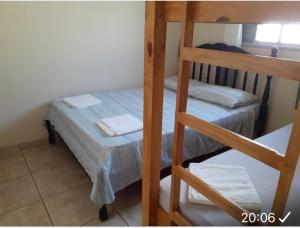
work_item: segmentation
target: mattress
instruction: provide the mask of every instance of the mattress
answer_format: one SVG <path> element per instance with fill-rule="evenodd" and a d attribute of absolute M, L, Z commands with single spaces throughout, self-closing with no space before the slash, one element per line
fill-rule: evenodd
<path fill-rule="evenodd" d="M 90 196 L 91 200 L 99 207 L 103 205 L 112 203 L 115 197 L 115 193 L 132 183 L 140 179 L 142 175 L 143 139 L 143 132 L 140 131 L 120 136 L 113 137 L 109 137 L 95 124 L 99 119 L 124 114 L 130 114 L 142 121 L 143 119 L 143 87 L 130 89 L 104 92 L 97 92 L 91 93 L 104 102 L 100 105 L 94 106 L 88 108 L 77 110 L 69 108 L 59 99 L 54 100 L 49 106 L 45 119 L 50 120 L 65 142 L 89 175 L 93 183 L 93 187 Z M 230 109 L 217 105 L 190 98 L 188 100 L 188 113 L 192 114 L 229 129 L 247 136 L 251 136 L 253 132 L 254 123 L 258 113 L 259 105 L 255 104 L 235 109 Z M 176 93 L 165 88 L 164 95 L 163 126 L 161 168 L 168 167 L 171 163 L 171 149 L 173 138 L 174 118 L 176 98 Z M 184 160 L 189 159 L 204 154 L 212 152 L 222 147 L 222 145 L 187 128 L 186 132 L 184 152 Z"/>
<path fill-rule="evenodd" d="M 216 164 L 244 166 L 260 197 L 263 206 L 261 212 L 270 213 L 279 176 L 279 172 L 256 160 L 236 150 L 231 150 L 222 154 L 209 159 L 203 162 L 206 164 Z M 219 226 L 228 225 L 241 225 L 228 214 L 214 206 L 206 206 L 198 204 L 192 204 L 187 199 L 187 185 L 182 180 L 181 185 L 180 210 L 185 217 L 195 225 L 215 225 Z M 298 161 L 298 164 L 292 185 L 284 215 L 291 212 L 283 225 L 300 225 L 300 165 Z M 293 125 L 288 125 L 272 133 L 257 139 L 257 141 L 278 150 L 280 153 L 284 154 L 286 150 L 292 126 Z M 160 205 L 165 211 L 169 211 L 170 187 L 171 177 L 169 176 L 161 180 L 160 185 Z"/>

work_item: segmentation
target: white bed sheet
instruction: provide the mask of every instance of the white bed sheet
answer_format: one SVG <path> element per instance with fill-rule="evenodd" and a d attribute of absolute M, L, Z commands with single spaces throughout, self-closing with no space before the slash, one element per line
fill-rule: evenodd
<path fill-rule="evenodd" d="M 204 161 L 204 163 L 217 164 L 236 165 L 245 167 L 262 201 L 262 212 L 270 212 L 275 194 L 279 175 L 278 171 L 236 150 L 231 150 L 222 154 Z M 240 225 L 238 222 L 225 212 L 213 206 L 207 206 L 190 203 L 187 199 L 187 185 L 182 181 L 181 187 L 180 208 L 184 216 L 195 225 Z M 285 211 L 285 215 L 290 211 L 292 212 L 285 222 L 284 225 L 300 225 L 300 166 L 298 161 L 298 163 L 291 190 L 289 196 L 287 205 Z M 280 153 L 284 154 L 286 150 L 292 126 L 291 124 L 286 126 L 260 138 L 257 141 L 278 150 Z M 170 187 L 171 177 L 169 176 L 161 180 L 160 185 L 160 205 L 165 211 L 169 211 Z"/>

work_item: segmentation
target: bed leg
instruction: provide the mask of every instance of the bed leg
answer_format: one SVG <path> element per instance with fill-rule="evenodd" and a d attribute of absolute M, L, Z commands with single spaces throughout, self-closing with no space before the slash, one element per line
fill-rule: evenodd
<path fill-rule="evenodd" d="M 54 132 L 52 128 L 51 123 L 49 120 L 46 120 L 45 122 L 48 133 L 48 138 L 49 144 L 55 144 L 55 139 Z"/>
<path fill-rule="evenodd" d="M 107 205 L 103 205 L 99 210 L 99 219 L 102 221 L 106 221 L 108 218 L 108 212 L 106 206 Z"/>

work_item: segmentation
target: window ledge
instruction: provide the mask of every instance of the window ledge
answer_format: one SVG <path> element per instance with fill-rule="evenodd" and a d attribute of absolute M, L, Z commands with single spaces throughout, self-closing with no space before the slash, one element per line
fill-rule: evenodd
<path fill-rule="evenodd" d="M 247 47 L 265 48 L 266 48 L 270 49 L 275 46 L 279 47 L 279 49 L 284 49 L 294 51 L 300 51 L 300 45 L 292 45 L 286 44 L 270 43 L 254 42 L 252 43 L 248 42 L 244 42 L 243 41 L 242 46 Z"/>

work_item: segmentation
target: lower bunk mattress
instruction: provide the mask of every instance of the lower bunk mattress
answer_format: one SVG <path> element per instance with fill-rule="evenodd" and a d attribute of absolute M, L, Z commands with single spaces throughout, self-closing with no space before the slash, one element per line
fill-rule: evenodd
<path fill-rule="evenodd" d="M 62 137 L 67 145 L 89 175 L 93 183 L 93 187 L 90 196 L 91 200 L 99 207 L 113 202 L 116 192 L 124 188 L 142 177 L 143 146 L 143 131 L 139 131 L 121 136 L 109 137 L 96 124 L 100 119 L 125 114 L 130 114 L 143 122 L 143 88 L 135 88 L 133 89 L 91 93 L 103 102 L 99 105 L 77 110 L 69 107 L 64 104 L 61 99 L 54 100 L 49 106 L 45 119 L 50 121 L 54 128 Z M 206 102 L 196 99 L 188 98 L 188 113 L 217 124 L 221 126 L 249 137 L 252 137 L 255 120 L 257 116 L 259 108 L 259 104 L 254 104 L 234 109 L 225 108 L 221 106 Z M 163 125 L 161 169 L 171 165 L 171 151 L 173 135 L 175 106 L 176 102 L 176 93 L 165 88 L 164 93 Z M 187 128 L 185 138 L 184 159 L 186 160 L 221 149 L 222 145 Z"/>
<path fill-rule="evenodd" d="M 279 177 L 279 171 L 276 170 L 238 151 L 232 149 L 224 153 L 209 159 L 203 162 L 205 164 L 215 164 L 226 165 L 243 166 L 246 170 L 260 197 L 262 204 L 262 208 L 260 214 L 265 213 L 270 213 Z M 192 203 L 190 203 L 187 197 L 188 187 L 183 180 L 181 183 L 180 210 L 183 215 L 194 225 L 208 226 L 213 225 L 219 226 L 242 225 L 221 209 L 214 206 L 209 206 Z M 300 225 L 300 164 L 298 162 L 287 204 L 285 209 L 284 216 L 291 212 L 283 224 L 284 226 L 293 225 Z M 289 125 L 282 128 L 260 138 L 256 140 L 263 144 L 271 147 L 283 154 L 285 153 L 291 131 L 292 125 Z M 171 175 L 161 180 L 160 185 L 160 205 L 165 211 L 169 211 L 170 188 L 171 180 Z"/>

